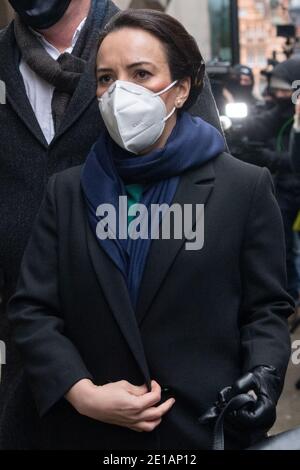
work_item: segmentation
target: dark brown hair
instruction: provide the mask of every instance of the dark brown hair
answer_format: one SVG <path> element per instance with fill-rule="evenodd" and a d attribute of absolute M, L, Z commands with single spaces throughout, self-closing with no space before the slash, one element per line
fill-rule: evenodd
<path fill-rule="evenodd" d="M 191 89 L 189 97 L 182 109 L 184 110 L 190 108 L 196 101 L 203 88 L 203 81 L 205 70 L 204 62 L 195 39 L 189 34 L 179 21 L 169 15 L 155 10 L 145 9 L 131 9 L 120 12 L 113 17 L 105 27 L 100 37 L 99 48 L 102 42 L 108 34 L 126 27 L 132 28 L 141 29 L 151 34 L 160 40 L 163 44 L 165 48 L 170 69 L 171 75 L 173 81 L 191 77 Z"/>

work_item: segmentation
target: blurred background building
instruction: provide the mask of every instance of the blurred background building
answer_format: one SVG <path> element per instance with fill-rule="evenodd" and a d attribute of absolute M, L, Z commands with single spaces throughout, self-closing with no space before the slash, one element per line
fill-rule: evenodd
<path fill-rule="evenodd" d="M 115 2 L 121 9 L 132 8 L 151 8 L 163 10 L 180 20 L 197 41 L 204 57 L 208 61 L 215 59 L 219 61 L 227 61 L 231 63 L 240 63 L 250 66 L 253 70 L 256 81 L 256 94 L 259 94 L 261 89 L 265 84 L 260 74 L 261 70 L 268 67 L 268 61 L 275 60 L 281 61 L 285 59 L 293 40 L 287 37 L 278 35 L 278 26 L 290 25 L 292 21 L 288 11 L 292 4 L 296 5 L 299 0 L 184 0 L 116 0 Z M 290 34 L 288 30 L 283 29 L 280 33 L 285 35 Z"/>
<path fill-rule="evenodd" d="M 269 0 L 238 0 L 239 9 L 238 14 L 239 18 L 240 40 L 240 63 L 247 65 L 252 68 L 257 83 L 256 92 L 259 93 L 259 86 L 261 79 L 260 72 L 268 66 L 268 59 L 272 59 L 282 61 L 286 59 L 284 51 L 286 47 L 287 38 L 277 36 L 277 26 L 290 24 L 290 19 L 288 11 L 289 4 L 289 0 L 283 0 L 280 2 L 273 2 Z"/>

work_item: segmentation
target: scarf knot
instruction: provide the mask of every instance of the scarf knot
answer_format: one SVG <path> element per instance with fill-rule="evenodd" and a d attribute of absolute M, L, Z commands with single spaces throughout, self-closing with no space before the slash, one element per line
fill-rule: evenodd
<path fill-rule="evenodd" d="M 88 60 L 95 61 L 96 56 L 98 40 L 100 32 L 105 22 L 105 17 L 109 4 L 109 0 L 92 0 L 91 7 L 85 23 L 79 35 L 72 53 L 62 53 L 57 60 L 53 59 L 46 51 L 40 41 L 25 23 L 21 19 L 17 14 L 14 23 L 14 31 L 17 44 L 21 54 L 22 58 L 33 71 L 40 77 L 55 88 L 52 101 L 52 112 L 55 131 L 59 128 L 67 108 L 83 74 L 85 71 Z"/>

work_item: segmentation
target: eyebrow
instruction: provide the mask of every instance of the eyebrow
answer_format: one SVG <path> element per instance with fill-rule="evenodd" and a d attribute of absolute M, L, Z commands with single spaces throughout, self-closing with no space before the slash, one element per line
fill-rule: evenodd
<path fill-rule="evenodd" d="M 126 67 L 127 69 L 131 69 L 138 66 L 145 65 L 151 65 L 153 66 L 154 64 L 150 62 L 145 61 L 141 61 L 139 62 L 138 62 L 131 64 Z M 110 68 L 101 68 L 101 67 L 97 69 L 98 74 L 100 72 L 111 72 L 114 70 Z"/>

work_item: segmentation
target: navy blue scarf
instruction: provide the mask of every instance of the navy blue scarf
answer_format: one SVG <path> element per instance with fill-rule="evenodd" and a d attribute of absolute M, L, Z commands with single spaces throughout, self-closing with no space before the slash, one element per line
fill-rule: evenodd
<path fill-rule="evenodd" d="M 188 170 L 195 169 L 217 156 L 225 150 L 224 139 L 215 128 L 198 117 L 193 117 L 187 113 L 183 113 L 178 119 L 165 147 L 142 156 L 137 156 L 119 147 L 110 137 L 107 131 L 103 132 L 88 156 L 82 172 L 81 183 L 87 205 L 89 223 L 100 245 L 110 257 L 123 274 L 127 284 L 134 308 L 137 302 L 140 285 L 151 243 L 150 235 L 147 240 L 140 238 L 133 241 L 129 236 L 125 240 L 118 238 L 119 228 L 118 222 L 119 206 L 119 196 L 126 196 L 126 184 L 142 184 L 146 186 L 140 203 L 150 208 L 151 204 L 164 204 L 171 205 L 176 192 L 181 175 Z M 100 240 L 96 234 L 97 225 L 101 219 L 96 214 L 98 206 L 104 204 L 111 204 L 116 210 L 117 218 L 116 239 Z M 151 224 L 149 219 L 149 233 Z"/>

